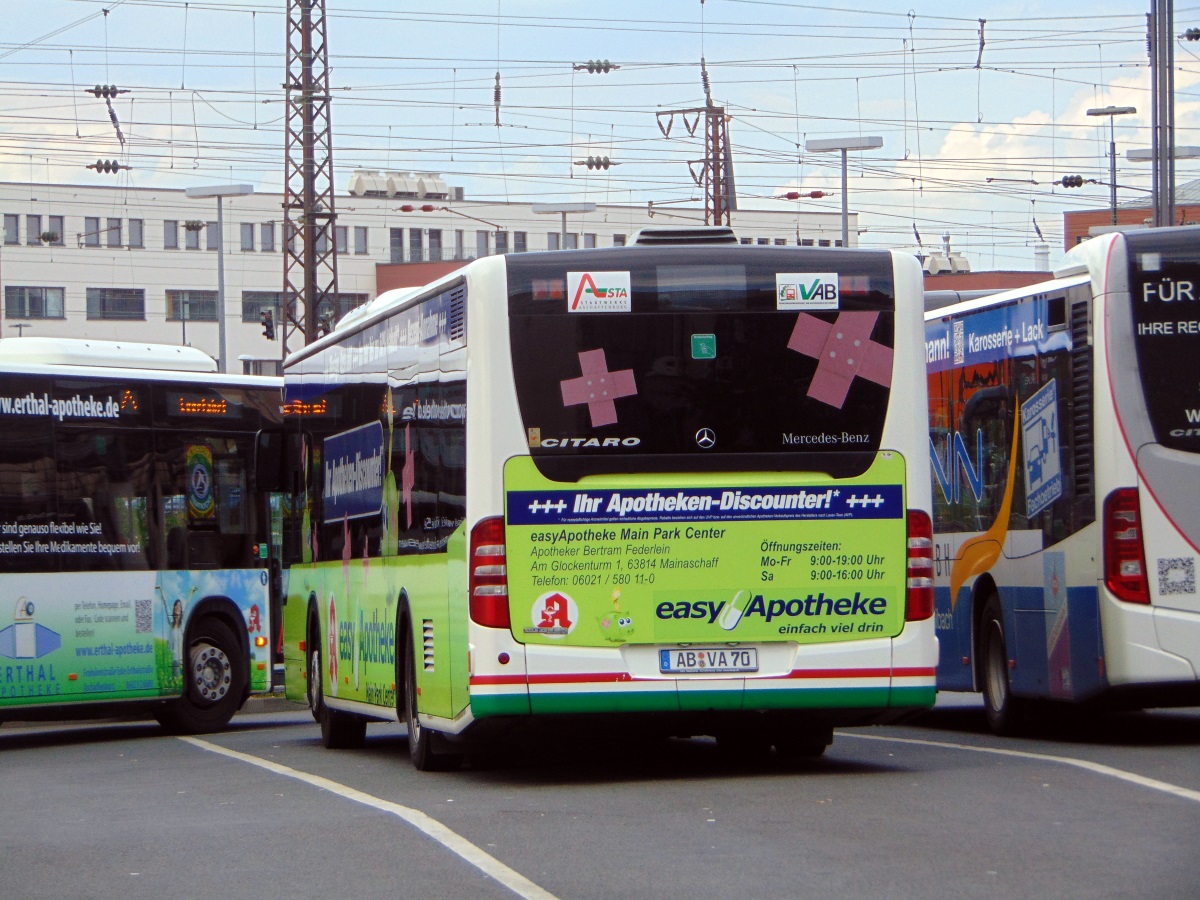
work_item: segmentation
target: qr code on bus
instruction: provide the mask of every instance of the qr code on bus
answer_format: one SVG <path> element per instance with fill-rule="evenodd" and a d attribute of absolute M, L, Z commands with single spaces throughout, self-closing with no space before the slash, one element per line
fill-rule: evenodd
<path fill-rule="evenodd" d="M 135 615 L 136 633 L 151 633 L 153 630 L 153 600 L 146 598 L 135 600 Z"/>
<path fill-rule="evenodd" d="M 1159 593 L 1164 595 L 1173 594 L 1195 594 L 1196 590 L 1194 558 L 1158 558 Z"/>

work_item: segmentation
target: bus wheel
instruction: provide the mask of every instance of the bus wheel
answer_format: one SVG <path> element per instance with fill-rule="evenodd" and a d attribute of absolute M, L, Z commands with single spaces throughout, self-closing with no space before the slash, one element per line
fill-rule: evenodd
<path fill-rule="evenodd" d="M 314 622 L 310 624 L 307 641 L 307 662 L 306 697 L 310 711 L 315 721 L 320 722 L 323 705 L 323 681 L 319 631 Z"/>
<path fill-rule="evenodd" d="M 1010 688 L 1007 644 L 999 600 L 994 594 L 986 603 L 981 622 L 980 645 L 979 650 L 982 663 L 982 682 L 985 710 L 989 726 L 994 733 L 1007 736 L 1018 734 L 1024 721 L 1024 703 L 1013 695 Z"/>
<path fill-rule="evenodd" d="M 185 650 L 186 665 L 184 694 L 180 699 L 163 708 L 155 717 L 168 729 L 184 733 L 195 734 L 217 731 L 226 726 L 243 701 L 248 680 L 246 659 L 232 630 L 222 620 L 209 616 L 202 619 L 193 626 L 189 642 Z"/>
<path fill-rule="evenodd" d="M 415 768 L 420 771 L 452 771 L 458 769 L 462 762 L 462 753 L 439 752 L 441 748 L 435 746 L 440 736 L 420 724 L 417 709 L 416 666 L 412 632 L 406 623 L 402 633 L 402 644 L 403 682 L 401 716 L 407 728 L 410 757 Z"/>

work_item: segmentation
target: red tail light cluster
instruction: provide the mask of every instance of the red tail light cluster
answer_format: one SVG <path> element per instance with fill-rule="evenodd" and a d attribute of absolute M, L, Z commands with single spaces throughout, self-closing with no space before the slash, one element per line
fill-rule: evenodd
<path fill-rule="evenodd" d="M 1104 568 L 1105 585 L 1117 598 L 1125 602 L 1145 604 L 1150 603 L 1138 499 L 1137 488 L 1119 488 L 1105 498 L 1103 520 Z"/>
<path fill-rule="evenodd" d="M 505 530 L 503 517 L 494 517 L 480 520 L 471 531 L 468 565 L 469 571 L 469 607 L 471 620 L 479 625 L 506 629 L 510 627 L 506 565 Z"/>
<path fill-rule="evenodd" d="M 932 523 L 930 516 L 922 510 L 912 509 L 907 512 L 907 592 L 906 621 L 920 621 L 932 617 L 934 608 Z"/>

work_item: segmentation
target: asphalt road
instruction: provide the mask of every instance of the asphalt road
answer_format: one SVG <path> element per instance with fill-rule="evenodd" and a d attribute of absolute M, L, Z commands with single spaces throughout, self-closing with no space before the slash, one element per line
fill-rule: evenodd
<path fill-rule="evenodd" d="M 840 731 L 825 757 L 796 766 L 729 762 L 709 739 L 650 743 L 600 739 L 564 740 L 526 750 L 499 767 L 418 774 L 409 764 L 403 728 L 373 724 L 362 751 L 325 751 L 307 710 L 270 701 L 238 716 L 229 732 L 197 739 L 168 738 L 151 722 L 0 727 L 0 792 L 6 817 L 0 898 L 223 897 L 641 898 L 974 897 L 1195 897 L 1200 894 L 1200 710 L 1166 711 L 1080 721 L 1068 716 L 1038 739 L 1000 739 L 988 734 L 978 704 L 951 699 L 913 724 Z"/>

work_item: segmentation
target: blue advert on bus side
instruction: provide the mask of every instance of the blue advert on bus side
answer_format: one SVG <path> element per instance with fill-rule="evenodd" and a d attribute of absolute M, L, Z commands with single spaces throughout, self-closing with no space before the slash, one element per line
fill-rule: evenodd
<path fill-rule="evenodd" d="M 324 442 L 323 490 L 325 523 L 379 514 L 383 504 L 384 467 L 384 442 L 382 422 L 373 422 L 326 438 Z"/>
<path fill-rule="evenodd" d="M 926 352 L 927 370 L 930 374 L 955 368 L 996 362 L 1006 358 L 1037 355 L 1071 348 L 1070 334 L 1064 330 L 1052 332 L 1049 325 L 1049 301 L 1042 297 L 1003 306 L 965 313 L 959 316 L 936 319 L 926 322 Z"/>

